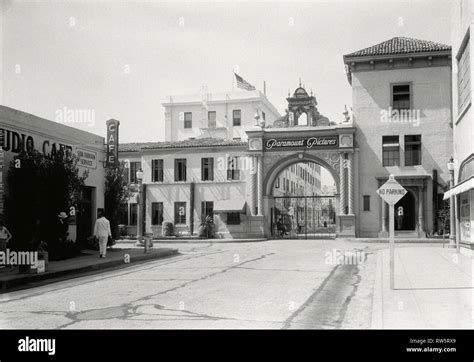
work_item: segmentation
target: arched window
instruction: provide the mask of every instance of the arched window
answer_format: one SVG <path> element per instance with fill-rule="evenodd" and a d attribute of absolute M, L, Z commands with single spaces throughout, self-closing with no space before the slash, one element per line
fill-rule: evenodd
<path fill-rule="evenodd" d="M 298 118 L 298 120 L 297 125 L 304 126 L 308 125 L 308 117 L 306 113 L 304 111 Z"/>

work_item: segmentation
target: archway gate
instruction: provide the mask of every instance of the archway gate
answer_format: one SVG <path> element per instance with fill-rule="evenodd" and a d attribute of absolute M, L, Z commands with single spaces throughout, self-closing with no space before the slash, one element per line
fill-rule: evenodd
<path fill-rule="evenodd" d="M 335 213 L 334 202 L 335 196 L 297 196 L 294 195 L 290 196 L 274 196 L 271 212 L 272 237 L 276 239 L 280 238 L 313 239 L 326 239 L 335 237 L 336 214 Z M 285 235 L 283 235 L 283 231 L 278 229 L 278 220 L 284 227 Z"/>
<path fill-rule="evenodd" d="M 354 146 L 354 140 L 355 126 L 342 124 L 333 126 L 317 127 L 265 128 L 257 126 L 251 130 L 247 131 L 249 148 L 248 154 L 255 166 L 248 182 L 250 217 L 250 230 L 253 235 L 272 237 L 273 221 L 272 215 L 275 205 L 275 198 L 272 193 L 273 184 L 282 170 L 293 164 L 303 162 L 314 162 L 329 170 L 336 184 L 337 191 L 334 202 L 337 215 L 336 220 L 336 237 L 356 237 L 356 230 L 355 201 L 354 196 L 356 192 L 353 182 L 356 178 L 357 150 Z"/>

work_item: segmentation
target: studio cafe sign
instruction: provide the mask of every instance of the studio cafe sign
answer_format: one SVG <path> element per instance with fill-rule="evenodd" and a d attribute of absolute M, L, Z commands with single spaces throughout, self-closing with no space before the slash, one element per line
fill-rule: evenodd
<path fill-rule="evenodd" d="M 73 147 L 69 145 L 53 141 L 46 139 L 42 141 L 35 140 L 32 136 L 10 130 L 0 129 L 0 145 L 3 151 L 18 154 L 23 150 L 29 154 L 35 149 L 41 152 L 45 155 L 50 155 L 63 150 L 72 153 L 73 151 Z M 91 168 L 96 168 L 97 164 L 97 156 L 95 152 L 88 151 L 80 149 L 76 149 L 77 156 L 79 157 L 78 165 L 81 166 Z"/>
<path fill-rule="evenodd" d="M 51 153 L 55 153 L 56 151 L 65 149 L 72 152 L 72 146 L 60 143 L 53 142 L 49 140 L 44 140 L 41 145 L 41 148 L 35 147 L 37 146 L 34 139 L 31 135 L 27 135 L 10 130 L 0 129 L 0 144 L 4 151 L 11 152 L 17 154 L 23 149 L 25 151 L 29 154 L 31 154 L 32 150 L 36 148 L 39 151 L 46 155 L 50 155 Z"/>

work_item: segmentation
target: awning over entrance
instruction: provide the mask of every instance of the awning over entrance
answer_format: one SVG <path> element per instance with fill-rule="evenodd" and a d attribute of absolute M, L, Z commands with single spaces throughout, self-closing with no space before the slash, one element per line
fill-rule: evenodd
<path fill-rule="evenodd" d="M 227 200 L 220 200 L 216 201 L 214 207 L 213 212 L 216 213 L 228 213 L 232 212 L 245 213 L 246 208 L 246 204 L 245 200 L 237 199 L 229 199 Z"/>
<path fill-rule="evenodd" d="M 445 200 L 451 197 L 462 193 L 469 190 L 474 189 L 474 178 L 471 177 L 471 178 L 460 184 L 451 189 L 446 192 L 445 193 L 443 199 Z"/>

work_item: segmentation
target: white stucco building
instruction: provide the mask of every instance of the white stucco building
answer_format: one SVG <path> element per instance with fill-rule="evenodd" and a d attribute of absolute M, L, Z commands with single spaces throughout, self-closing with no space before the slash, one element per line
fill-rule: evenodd
<path fill-rule="evenodd" d="M 212 93 L 204 92 L 192 95 L 176 95 L 168 96 L 162 104 L 165 110 L 165 141 L 171 142 L 200 137 L 206 137 L 243 140 L 247 139 L 246 131 L 254 126 L 258 122 L 263 121 L 271 125 L 280 115 L 275 107 L 264 94 L 257 90 L 250 91 L 242 90 L 237 90 L 232 92 L 222 93 Z"/>
<path fill-rule="evenodd" d="M 453 47 L 452 68 L 452 96 L 453 118 L 453 146 L 452 152 L 454 164 L 454 188 L 445 194 L 445 198 L 454 197 L 456 204 L 456 235 L 462 251 L 472 255 L 474 251 L 474 114 L 472 108 L 473 80 L 474 70 L 472 64 L 474 45 L 471 39 L 474 16 L 474 2 L 470 0 L 457 0 L 452 2 L 453 6 L 452 17 L 452 43 Z"/>

